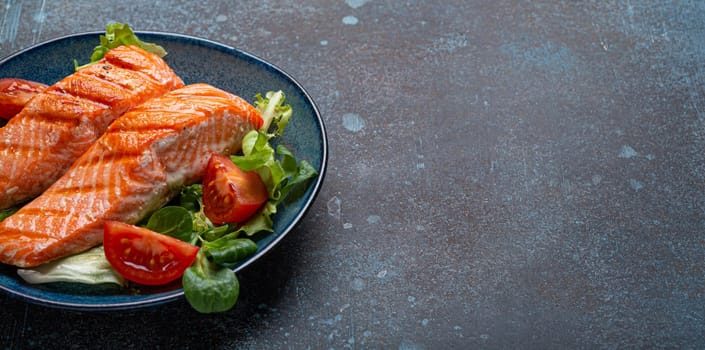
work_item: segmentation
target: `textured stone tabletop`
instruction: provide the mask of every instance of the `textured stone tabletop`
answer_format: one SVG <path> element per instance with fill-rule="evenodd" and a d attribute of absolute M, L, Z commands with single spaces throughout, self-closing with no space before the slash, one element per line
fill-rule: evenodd
<path fill-rule="evenodd" d="M 705 348 L 705 51 L 705 6 L 695 1 L 394 1 L 372 0 L 259 1 L 6 1 L 0 8 L 0 57 L 70 33 L 101 30 L 110 21 L 128 22 L 137 30 L 175 32 L 213 40 L 245 50 L 278 66 L 298 80 L 316 101 L 326 125 L 330 150 L 327 177 L 314 205 L 297 228 L 272 251 L 240 273 L 241 299 L 230 313 L 199 315 L 183 301 L 132 311 L 86 313 L 42 307 L 0 294 L 0 345 L 5 349 L 45 348 L 195 349 L 206 348 L 299 349 L 447 349 Z"/>

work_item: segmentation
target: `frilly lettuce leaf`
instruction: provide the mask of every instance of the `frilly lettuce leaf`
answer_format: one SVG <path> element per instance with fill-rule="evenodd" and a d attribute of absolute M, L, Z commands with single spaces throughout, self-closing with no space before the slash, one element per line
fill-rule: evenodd
<path fill-rule="evenodd" d="M 105 35 L 100 35 L 100 45 L 95 47 L 89 63 L 79 66 L 78 62 L 74 60 L 75 71 L 100 61 L 109 50 L 124 45 L 135 45 L 140 47 L 146 51 L 153 53 L 163 58 L 167 53 L 164 48 L 156 44 L 142 41 L 137 36 L 130 27 L 129 24 L 115 22 L 106 25 L 106 31 Z"/>
<path fill-rule="evenodd" d="M 256 97 L 255 107 L 261 112 L 265 122 L 260 130 L 249 132 L 244 138 L 242 144 L 242 155 L 231 156 L 232 161 L 244 171 L 254 170 L 258 172 L 266 186 L 269 193 L 269 200 L 255 216 L 240 226 L 239 231 L 251 236 L 260 231 L 272 231 L 272 223 L 271 215 L 276 213 L 278 204 L 284 200 L 298 185 L 303 184 L 317 175 L 317 171 L 305 160 L 298 161 L 293 154 L 284 145 L 279 145 L 275 148 L 270 144 L 270 139 L 281 135 L 288 124 L 292 114 L 291 106 L 285 103 L 285 94 L 281 91 L 271 91 L 266 93 L 264 98 L 260 93 Z"/>

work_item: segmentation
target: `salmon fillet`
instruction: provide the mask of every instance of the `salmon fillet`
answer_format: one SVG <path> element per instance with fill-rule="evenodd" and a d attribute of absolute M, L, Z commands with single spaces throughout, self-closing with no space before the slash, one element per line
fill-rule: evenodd
<path fill-rule="evenodd" d="M 169 91 L 183 86 L 183 82 L 167 65 L 162 59 L 135 46 L 122 46 L 109 51 L 102 60 L 68 76 L 31 99 L 25 107 L 0 130 L 0 209 L 9 207 L 37 196 L 61 176 L 71 165 L 105 130 L 110 122 L 128 110 L 154 97 L 160 96 Z"/>
<path fill-rule="evenodd" d="M 173 91 L 133 109 L 114 121 L 107 130 L 71 167 L 62 177 L 40 196 L 0 223 L 0 262 L 23 267 L 29 267 L 83 251 L 102 242 L 104 220 L 115 220 L 134 224 L 172 199 L 183 185 L 195 183 L 203 177 L 210 153 L 232 154 L 240 150 L 243 136 L 251 130 L 260 128 L 263 123 L 260 113 L 250 104 L 236 96 L 205 84 L 195 84 Z"/>

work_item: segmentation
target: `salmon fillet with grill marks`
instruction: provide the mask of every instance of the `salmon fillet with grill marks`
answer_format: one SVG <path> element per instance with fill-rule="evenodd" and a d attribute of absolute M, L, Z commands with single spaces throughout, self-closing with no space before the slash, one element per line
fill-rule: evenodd
<path fill-rule="evenodd" d="M 0 209 L 24 202 L 37 196 L 61 176 L 71 165 L 105 130 L 112 121 L 128 110 L 154 97 L 158 97 L 171 90 L 182 87 L 183 83 L 160 57 L 133 46 L 122 46 L 109 51 L 101 61 L 75 72 L 32 98 L 19 114 L 13 117 L 0 131 Z"/>
<path fill-rule="evenodd" d="M 240 151 L 243 136 L 251 130 L 259 129 L 263 123 L 260 113 L 250 104 L 236 96 L 205 84 L 193 84 L 151 100 L 131 110 L 113 122 L 104 135 L 83 154 L 59 180 L 40 196 L 0 223 L 0 262 L 23 267 L 29 267 L 82 251 L 102 243 L 104 220 L 115 220 L 134 224 L 150 213 L 164 205 L 177 194 L 182 186 L 200 181 L 205 172 L 208 159 L 213 152 L 231 154 Z"/>

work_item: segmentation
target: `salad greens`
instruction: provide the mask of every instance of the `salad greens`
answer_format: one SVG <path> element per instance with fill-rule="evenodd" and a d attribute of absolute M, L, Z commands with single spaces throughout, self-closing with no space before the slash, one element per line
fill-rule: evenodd
<path fill-rule="evenodd" d="M 145 227 L 153 231 L 168 235 L 190 243 L 194 238 L 193 221 L 193 216 L 189 210 L 183 207 L 177 206 L 165 206 L 151 215 Z"/>
<path fill-rule="evenodd" d="M 239 296 L 239 281 L 232 270 L 217 265 L 209 261 L 201 251 L 199 253 L 193 266 L 185 271 L 182 279 L 184 287 L 184 295 L 192 307 L 199 312 L 204 313 L 224 312 L 232 308 L 235 304 Z"/>
<path fill-rule="evenodd" d="M 103 246 L 98 246 L 80 254 L 67 257 L 29 269 L 18 269 L 17 272 L 25 281 L 36 284 L 40 283 L 63 282 L 69 282 L 91 284 L 111 283 L 126 286 L 126 280 L 119 274 L 115 271 L 105 257 Z"/>
<path fill-rule="evenodd" d="M 167 53 L 164 48 L 156 44 L 142 41 L 135 34 L 128 24 L 115 22 L 106 25 L 106 31 L 105 35 L 100 35 L 100 45 L 95 47 L 89 63 L 83 65 L 79 65 L 77 60 L 74 60 L 75 71 L 95 63 L 102 59 L 108 51 L 119 46 L 126 45 L 136 45 L 148 52 L 153 53 L 163 58 Z"/>
<path fill-rule="evenodd" d="M 305 189 L 307 182 L 318 174 L 311 164 L 304 160 L 299 161 L 284 145 L 272 146 L 271 140 L 282 135 L 293 114 L 291 106 L 285 103 L 285 94 L 281 91 L 269 91 L 264 96 L 256 94 L 254 104 L 265 120 L 260 130 L 248 132 L 242 142 L 242 154 L 231 156 L 232 161 L 244 171 L 254 170 L 259 174 L 267 188 L 269 199 L 257 213 L 245 222 L 215 226 L 204 213 L 202 184 L 195 184 L 182 187 L 179 195 L 166 206 L 156 211 L 139 225 L 160 233 L 200 246 L 196 261 L 184 273 L 182 280 L 185 297 L 195 310 L 203 313 L 222 312 L 231 309 L 238 299 L 240 286 L 233 269 L 239 263 L 256 253 L 259 248 L 255 240 L 259 232 L 274 232 L 272 216 L 277 212 L 277 206 L 291 197 L 298 196 L 297 189 Z M 17 270 L 23 279 L 31 283 L 42 283 L 62 281 L 93 284 L 100 283 L 115 283 L 126 286 L 126 281 L 108 264 L 101 246 L 85 252 L 34 268 Z M 111 23 L 106 26 L 106 34 L 100 36 L 100 45 L 94 48 L 90 63 L 80 66 L 74 61 L 76 70 L 100 60 L 109 50 L 118 46 L 134 44 L 163 57 L 167 53 L 161 46 L 141 41 L 127 24 Z M 0 211 L 0 221 L 14 213 L 18 208 Z"/>
<path fill-rule="evenodd" d="M 234 227 L 227 225 L 216 227 L 202 214 L 202 202 L 199 193 L 203 188 L 198 184 L 189 186 L 182 190 L 181 203 L 192 209 L 194 221 L 194 225 L 205 229 L 198 233 L 198 239 L 201 243 L 201 249 L 194 265 L 186 270 L 182 282 L 186 299 L 199 312 L 219 312 L 228 310 L 235 304 L 239 290 L 239 283 L 221 283 L 223 279 L 237 280 L 232 269 L 235 265 L 258 251 L 258 245 L 250 238 L 259 232 L 273 232 L 273 222 L 271 216 L 276 213 L 277 207 L 293 189 L 317 175 L 317 171 L 305 160 L 298 162 L 284 146 L 278 146 L 276 153 L 270 143 L 271 139 L 281 134 L 288 123 L 292 113 L 290 106 L 285 104 L 285 95 L 280 91 L 267 93 L 267 99 L 258 94 L 255 106 L 261 112 L 265 122 L 260 130 L 250 132 L 243 138 L 242 154 L 230 157 L 243 171 L 254 170 L 258 172 L 266 185 L 270 198 L 259 212 L 247 221 Z M 217 296 L 223 297 L 217 301 L 211 300 Z M 241 238 L 242 233 L 249 238 Z M 269 132 L 270 126 L 275 132 Z"/>
<path fill-rule="evenodd" d="M 20 207 L 19 206 L 15 206 L 13 207 L 1 210 L 0 211 L 0 221 L 2 221 L 6 218 L 10 216 L 19 210 Z"/>
<path fill-rule="evenodd" d="M 229 234 L 212 241 L 203 241 L 202 248 L 213 262 L 220 265 L 227 266 L 241 261 L 257 252 L 258 248 L 257 244 L 252 240 L 248 238 L 238 238 L 237 234 Z"/>

